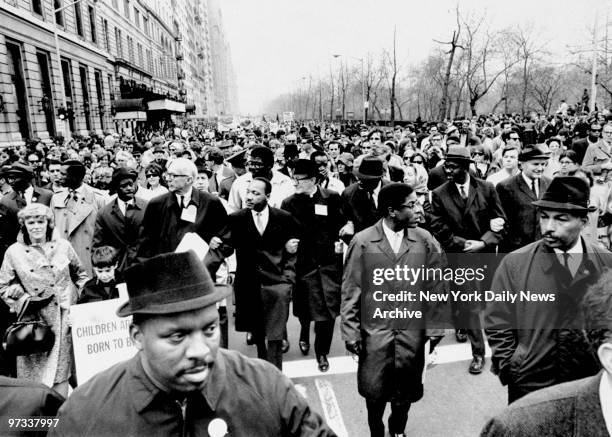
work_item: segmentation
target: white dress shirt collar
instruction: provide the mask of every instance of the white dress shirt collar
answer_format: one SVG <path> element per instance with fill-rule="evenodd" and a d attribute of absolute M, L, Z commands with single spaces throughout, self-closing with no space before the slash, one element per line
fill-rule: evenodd
<path fill-rule="evenodd" d="M 468 174 L 466 178 L 466 181 L 462 184 L 455 183 L 456 186 L 459 193 L 461 194 L 461 188 L 459 187 L 463 187 L 465 192 L 465 196 L 469 196 L 470 177 L 469 174 Z"/>
<path fill-rule="evenodd" d="M 388 227 L 384 220 L 383 220 L 382 224 L 385 235 L 394 253 L 398 253 L 399 252 L 404 235 L 404 228 L 399 231 L 394 231 Z"/>
<path fill-rule="evenodd" d="M 27 205 L 31 204 L 34 193 L 34 189 L 32 185 L 29 185 L 24 191 L 24 198 L 26 202 Z"/>
<path fill-rule="evenodd" d="M 258 222 L 257 217 L 260 214 L 262 225 L 263 223 L 263 230 L 265 230 L 267 226 L 269 219 L 269 207 L 266 205 L 264 209 L 262 211 L 258 212 L 254 210 L 250 210 L 255 224 L 257 225 Z"/>
<path fill-rule="evenodd" d="M 184 201 L 183 207 L 185 208 L 188 206 L 191 199 L 192 195 L 193 188 L 191 186 L 186 194 L 180 195 L 177 192 L 175 195 L 179 204 L 181 200 L 180 197 L 183 196 L 183 203 Z"/>

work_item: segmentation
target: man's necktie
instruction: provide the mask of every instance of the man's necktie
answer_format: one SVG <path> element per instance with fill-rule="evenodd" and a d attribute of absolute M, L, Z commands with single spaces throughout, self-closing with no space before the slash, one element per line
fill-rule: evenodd
<path fill-rule="evenodd" d="M 564 252 L 562 253 L 564 266 L 573 277 L 573 275 L 569 265 L 569 260 L 570 254 L 566 252 Z"/>
<path fill-rule="evenodd" d="M 184 207 L 184 196 L 180 195 L 179 198 L 179 205 L 182 210 Z"/>
<path fill-rule="evenodd" d="M 24 208 L 27 204 L 26 200 L 25 199 L 24 193 L 23 191 L 19 191 L 17 192 L 16 193 L 17 197 L 16 198 L 16 202 L 17 204 L 19 209 Z"/>
<path fill-rule="evenodd" d="M 256 226 L 261 236 L 264 232 L 265 231 L 263 221 L 262 214 L 261 212 L 257 212 L 256 215 Z"/>
<path fill-rule="evenodd" d="M 463 185 L 461 185 L 459 186 L 460 190 L 460 194 L 463 200 L 466 200 L 468 196 Z"/>
<path fill-rule="evenodd" d="M 531 182 L 531 187 L 532 191 L 537 198 L 538 196 L 538 194 L 536 188 L 536 183 L 535 179 L 532 179 Z"/>

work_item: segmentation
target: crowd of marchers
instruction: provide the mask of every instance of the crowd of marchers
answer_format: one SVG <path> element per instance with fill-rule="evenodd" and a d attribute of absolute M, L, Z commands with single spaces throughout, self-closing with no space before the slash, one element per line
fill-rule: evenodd
<path fill-rule="evenodd" d="M 0 361 L 0 416 L 59 416 L 59 427 L 50 431 L 54 435 L 197 434 L 205 427 L 210 435 L 336 435 L 282 374 L 284 352 L 294 346 L 305 356 L 312 354 L 321 373 L 328 372 L 331 343 L 336 334 L 358 361 L 357 390 L 365 400 L 371 436 L 404 436 L 411 404 L 423 398 L 423 367 L 447 331 L 454 332 L 455 341 L 470 344 L 472 357 L 465 374 L 480 375 L 488 365 L 507 389 L 509 408 L 485 425 L 481 435 L 606 435 L 612 428 L 612 293 L 608 290 L 612 212 L 612 113 L 576 114 L 561 110 L 553 116 L 489 115 L 451 121 L 402 123 L 393 127 L 347 122 L 251 122 L 231 127 L 199 124 L 160 130 L 137 129 L 134 136 L 116 134 L 40 141 L 0 151 L 0 331 L 4 340 Z M 470 291 L 544 290 L 555 295 L 552 303 L 492 301 L 482 305 L 456 298 L 446 305 L 420 301 L 409 308 L 425 315 L 422 325 L 373 322 L 364 306 L 373 292 L 367 271 L 401 265 L 459 269 L 489 265 L 488 277 L 461 288 Z M 120 317 L 133 316 L 130 332 L 138 354 L 81 384 L 76 377 L 70 318 L 70 306 L 119 298 L 118 284 L 126 283 L 130 300 L 117 311 Z M 256 348 L 257 361 L 231 350 L 229 329 L 245 333 L 244 341 Z M 45 323 L 52 333 L 48 342 L 20 338 L 25 323 Z M 193 252 L 175 253 L 194 233 L 207 249 L 202 261 Z M 454 285 L 435 277 L 411 285 L 416 289 L 445 290 Z M 299 320 L 299 343 L 291 345 L 286 330 L 290 313 Z M 385 427 L 382 419 L 388 402 L 392 412 Z M 484 356 L 487 342 L 492 351 L 489 364 Z M 453 330 L 432 322 L 444 319 Z M 334 332 L 336 318 L 340 317 L 340 333 Z"/>

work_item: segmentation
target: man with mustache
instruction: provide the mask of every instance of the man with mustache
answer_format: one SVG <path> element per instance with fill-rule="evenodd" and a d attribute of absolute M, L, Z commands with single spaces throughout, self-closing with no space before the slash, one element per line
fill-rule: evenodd
<path fill-rule="evenodd" d="M 588 206 L 589 187 L 586 181 L 576 177 L 555 177 L 541 199 L 533 202 L 538 209 L 542 238 L 509 254 L 503 259 L 495 273 L 490 291 L 497 294 L 504 292 L 518 293 L 520 297 L 514 302 L 502 301 L 488 302 L 485 314 L 485 323 L 489 344 L 492 350 L 492 369 L 499 377 L 503 385 L 508 385 L 508 398 L 509 404 L 535 390 L 593 375 L 599 371 L 599 366 L 585 342 L 579 327 L 579 314 L 580 302 L 588 286 L 597 281 L 604 268 L 612 266 L 612 253 L 581 237 L 581 231 L 588 221 L 587 214 L 593 208 Z M 525 298 L 524 291 L 548 298 L 534 301 Z"/>
<path fill-rule="evenodd" d="M 237 352 L 220 348 L 219 315 L 215 304 L 232 293 L 228 286 L 216 286 L 200 259 L 193 252 L 161 254 L 129 268 L 124 272 L 130 299 L 116 311 L 120 317 L 133 316 L 129 334 L 138 352 L 133 358 L 100 373 L 75 390 L 59 411 L 57 427 L 49 433 L 56 436 L 97 435 L 101 436 L 172 435 L 194 435 L 259 437 L 313 435 L 325 437 L 335 435 L 309 406 L 290 381 L 271 365 L 262 361 L 250 359 Z"/>

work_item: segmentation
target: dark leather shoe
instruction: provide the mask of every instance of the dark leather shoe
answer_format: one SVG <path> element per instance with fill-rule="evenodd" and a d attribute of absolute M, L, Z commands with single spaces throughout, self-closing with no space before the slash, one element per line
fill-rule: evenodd
<path fill-rule="evenodd" d="M 299 341 L 299 348 L 302 354 L 304 355 L 308 355 L 310 347 L 310 344 L 304 341 Z"/>
<path fill-rule="evenodd" d="M 326 355 L 318 355 L 317 357 L 318 367 L 321 372 L 327 372 L 329 369 L 329 363 L 327 359 Z"/>
<path fill-rule="evenodd" d="M 457 342 L 461 343 L 465 343 L 467 340 L 468 339 L 467 334 L 465 331 L 461 330 L 457 330 L 455 333 L 455 335 Z"/>
<path fill-rule="evenodd" d="M 249 332 L 247 332 L 246 337 L 246 344 L 249 345 L 253 345 L 254 343 L 253 334 Z"/>
<path fill-rule="evenodd" d="M 469 367 L 469 373 L 472 374 L 479 374 L 482 372 L 484 365 L 485 360 L 483 356 L 475 355 L 477 356 L 474 356 L 472 361 Z"/>
<path fill-rule="evenodd" d="M 288 340 L 284 339 L 282 341 L 282 352 L 283 354 L 288 352 L 290 348 L 290 343 Z"/>

